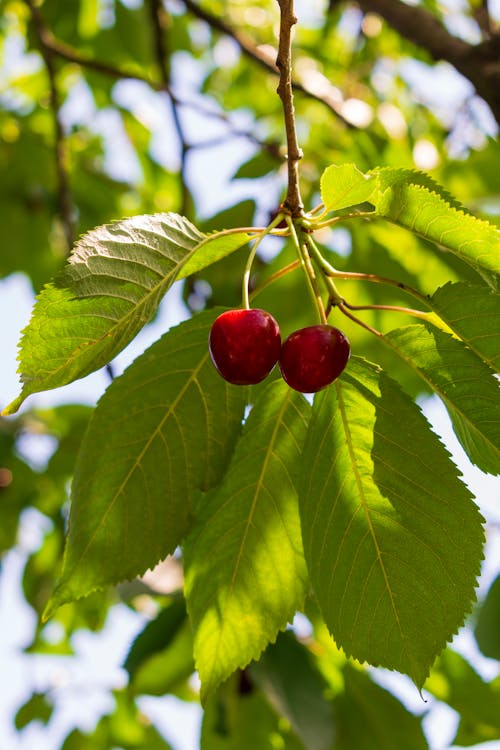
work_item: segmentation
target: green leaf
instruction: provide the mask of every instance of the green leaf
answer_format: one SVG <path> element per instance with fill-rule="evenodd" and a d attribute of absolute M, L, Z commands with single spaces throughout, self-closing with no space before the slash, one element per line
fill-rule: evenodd
<path fill-rule="evenodd" d="M 300 464 L 300 454 L 309 408 L 304 397 L 288 388 L 284 382 L 278 381 L 269 385 L 261 394 L 250 413 L 222 484 L 211 492 L 200 505 L 199 515 L 184 548 L 186 599 L 194 632 L 195 660 L 200 675 L 202 700 L 237 668 L 242 668 L 259 655 L 293 617 L 304 596 L 306 574 L 301 542 L 296 486 Z"/>
<path fill-rule="evenodd" d="M 28 395 L 43 390 L 58 387 L 84 376 L 105 365 L 125 347 L 155 314 L 161 300 L 174 281 L 197 271 L 223 257 L 247 242 L 250 236 L 245 233 L 204 235 L 183 217 L 173 214 L 156 214 L 135 217 L 97 228 L 83 236 L 76 245 L 65 268 L 52 284 L 46 286 L 37 299 L 30 323 L 24 330 L 20 345 L 19 370 L 23 384 L 21 394 L 4 410 L 4 414 L 14 413 Z"/>
<path fill-rule="evenodd" d="M 500 473 L 500 411 L 499 384 L 490 368 L 459 340 L 427 323 L 422 323 L 393 330 L 384 336 L 384 340 L 428 383 L 441 398 L 447 407 L 457 436 L 472 462 L 484 471 L 494 474 Z"/>
<path fill-rule="evenodd" d="M 348 656 L 408 674 L 420 688 L 435 657 L 460 626 L 470 608 L 482 554 L 483 532 L 479 513 L 448 454 L 413 401 L 401 391 L 397 384 L 374 366 L 353 358 L 343 376 L 332 386 L 316 396 L 302 461 L 303 471 L 299 497 L 305 554 L 311 580 L 324 618 L 333 637 Z"/>
<path fill-rule="evenodd" d="M 163 696 L 176 690 L 194 672 L 193 641 L 191 627 L 188 619 L 186 618 L 170 640 L 168 646 L 152 655 L 141 663 L 134 675 L 130 686 L 136 694 L 145 694 Z"/>
<path fill-rule="evenodd" d="M 185 622 L 187 615 L 184 597 L 178 597 L 162 610 L 155 619 L 148 623 L 135 639 L 130 649 L 123 666 L 128 673 L 131 679 L 143 662 L 159 651 L 169 646 L 181 626 Z"/>
<path fill-rule="evenodd" d="M 260 691 L 255 690 L 246 680 L 246 674 L 238 673 L 220 688 L 208 701 L 203 718 L 200 746 L 201 750 L 278 750 L 307 750 L 285 723 L 270 706 Z"/>
<path fill-rule="evenodd" d="M 448 283 L 436 290 L 429 301 L 432 307 L 452 330 L 458 336 L 482 359 L 496 372 L 500 372 L 500 294 L 489 287 L 459 282 L 460 283 Z"/>
<path fill-rule="evenodd" d="M 88 734 L 76 729 L 69 734 L 60 750 L 108 750 L 112 748 L 121 748 L 128 750 L 172 750 L 171 746 L 160 734 L 151 722 L 146 721 L 128 691 L 116 691 L 112 693 L 115 703 L 114 711 L 101 717 L 94 729 Z"/>
<path fill-rule="evenodd" d="M 47 725 L 52 715 L 54 706 L 45 693 L 34 692 L 31 696 L 18 710 L 14 719 L 14 723 L 17 730 L 23 729 L 33 721 L 38 721 L 45 725 Z"/>
<path fill-rule="evenodd" d="M 426 750 L 428 745 L 423 732 L 420 719 L 412 714 L 390 693 L 375 683 L 367 672 L 347 663 L 343 669 L 344 683 L 344 690 L 335 697 L 334 704 L 337 721 L 337 740 L 334 750 L 399 750 Z"/>
<path fill-rule="evenodd" d="M 174 551 L 189 528 L 194 498 L 199 491 L 208 489 L 220 480 L 239 433 L 246 397 L 246 389 L 230 386 L 215 371 L 207 350 L 208 331 L 219 310 L 201 314 L 171 330 L 145 352 L 111 385 L 98 403 L 82 445 L 74 476 L 68 536 L 60 582 L 46 610 L 46 618 L 61 604 L 81 597 L 100 587 L 135 577 Z"/>
<path fill-rule="evenodd" d="M 327 685 L 314 663 L 312 655 L 305 646 L 299 643 L 293 634 L 288 631 L 279 635 L 275 643 L 268 647 L 259 661 L 250 665 L 249 670 L 252 682 L 261 688 L 270 704 L 280 716 L 286 718 L 294 731 L 308 750 L 331 750 L 335 732 L 332 704 L 324 696 Z"/>
<path fill-rule="evenodd" d="M 279 161 L 267 151 L 261 150 L 249 160 L 239 166 L 239 167 L 231 179 L 254 179 L 262 177 L 274 170 L 279 166 Z"/>
<path fill-rule="evenodd" d="M 343 164 L 341 165 L 330 165 L 322 174 L 320 183 L 322 200 L 327 210 L 338 210 L 357 205 L 371 200 L 372 195 L 377 187 L 377 180 L 371 176 L 365 175 L 353 164 Z"/>
<path fill-rule="evenodd" d="M 369 173 L 377 178 L 377 191 L 370 197 L 370 201 L 375 207 L 374 215 L 379 216 L 404 227 L 450 251 L 479 271 L 500 274 L 500 232 L 496 227 L 467 213 L 456 204 L 451 205 L 449 196 L 431 179 L 420 173 L 404 169 L 383 168 Z"/>
<path fill-rule="evenodd" d="M 479 610 L 479 614 L 475 628 L 474 633 L 477 643 L 482 653 L 486 656 L 500 661 L 500 576 L 498 576 L 491 585 L 486 597 Z"/>
<path fill-rule="evenodd" d="M 491 740 L 500 739 L 500 682 L 498 678 L 489 683 L 484 681 L 468 662 L 459 654 L 448 648 L 440 657 L 433 668 L 426 687 L 437 699 L 442 701 L 459 713 L 461 721 L 453 745 L 468 745 Z"/>

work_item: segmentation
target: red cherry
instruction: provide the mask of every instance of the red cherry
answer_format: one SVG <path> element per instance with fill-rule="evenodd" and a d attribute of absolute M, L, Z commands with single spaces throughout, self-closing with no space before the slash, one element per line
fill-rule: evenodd
<path fill-rule="evenodd" d="M 324 388 L 336 379 L 344 369 L 350 356 L 350 345 L 348 340 L 341 331 L 325 324 L 303 328 L 291 334 L 283 344 L 279 362 L 282 377 L 291 388 L 303 393 L 314 393 Z"/>
<path fill-rule="evenodd" d="M 212 360 L 219 374 L 228 382 L 239 385 L 256 384 L 263 380 L 270 372 L 279 358 L 281 347 L 281 339 L 279 327 L 272 315 L 262 309 L 234 309 L 222 313 L 215 321 L 211 329 L 209 339 L 209 349 Z"/>

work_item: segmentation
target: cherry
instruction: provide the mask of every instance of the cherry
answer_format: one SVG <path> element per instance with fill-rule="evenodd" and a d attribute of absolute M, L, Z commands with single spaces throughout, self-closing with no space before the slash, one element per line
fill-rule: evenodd
<path fill-rule="evenodd" d="M 278 324 L 271 314 L 261 309 L 234 309 L 222 313 L 214 322 L 209 335 L 209 349 L 212 360 L 219 374 L 228 382 L 239 385 L 256 384 L 263 380 L 270 372 L 279 358 L 281 347 L 281 338 Z"/>
<path fill-rule="evenodd" d="M 350 356 L 350 345 L 348 340 L 341 331 L 331 326 L 323 324 L 303 328 L 292 333 L 283 344 L 279 361 L 282 377 L 291 388 L 304 393 L 314 393 L 324 388 L 336 379 L 344 369 Z"/>

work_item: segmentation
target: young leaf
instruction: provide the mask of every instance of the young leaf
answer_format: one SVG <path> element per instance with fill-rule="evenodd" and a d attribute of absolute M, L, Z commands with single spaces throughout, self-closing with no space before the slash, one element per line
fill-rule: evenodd
<path fill-rule="evenodd" d="M 500 372 L 500 293 L 485 286 L 475 285 L 462 282 L 448 283 L 436 290 L 429 302 L 432 307 L 452 330 L 458 336 L 481 358 L 496 372 Z"/>
<path fill-rule="evenodd" d="M 431 180 L 420 173 L 399 169 L 385 168 L 369 173 L 377 178 L 377 191 L 370 197 L 370 201 L 375 207 L 374 216 L 379 216 L 409 229 L 419 235 L 434 242 L 453 253 L 479 271 L 500 274 L 500 231 L 494 226 L 485 221 L 479 219 L 450 203 L 449 197 Z"/>
<path fill-rule="evenodd" d="M 263 391 L 251 411 L 223 482 L 204 499 L 195 525 L 184 546 L 185 586 L 188 610 L 194 631 L 195 661 L 200 674 L 202 700 L 237 668 L 242 668 L 258 656 L 293 616 L 304 598 L 306 573 L 302 550 L 296 488 L 301 459 L 300 454 L 309 407 L 302 395 L 291 390 L 281 381 L 275 381 Z"/>
<path fill-rule="evenodd" d="M 326 623 L 336 642 L 349 656 L 410 675 L 419 688 L 423 685 L 433 660 L 462 623 L 474 597 L 474 589 L 482 555 L 483 533 L 480 516 L 467 488 L 458 480 L 456 468 L 415 403 L 385 374 L 372 365 L 354 359 L 337 383 L 316 396 L 302 460 L 302 479 L 299 497 L 305 554 L 311 581 Z"/>
<path fill-rule="evenodd" d="M 162 298 L 176 279 L 180 279 L 218 260 L 247 242 L 249 237 L 247 233 L 203 235 L 186 218 L 173 214 L 157 214 L 134 217 L 96 228 L 82 237 L 76 245 L 65 268 L 53 283 L 45 287 L 37 299 L 30 323 L 24 330 L 20 345 L 19 370 L 23 385 L 21 393 L 2 413 L 13 414 L 29 394 L 67 384 L 104 366 L 125 347 L 154 315 Z"/>
<path fill-rule="evenodd" d="M 442 399 L 448 409 L 457 436 L 472 462 L 485 472 L 496 474 L 500 473 L 500 408 L 499 385 L 491 369 L 459 340 L 427 323 L 422 323 L 390 331 L 384 338 L 387 342 L 435 391 Z"/>
<path fill-rule="evenodd" d="M 374 177 L 365 175 L 353 164 L 344 164 L 340 165 L 330 165 L 322 174 L 320 183 L 322 200 L 327 210 L 338 210 L 361 204 L 369 200 L 377 187 L 377 181 Z"/>
<path fill-rule="evenodd" d="M 114 380 L 98 404 L 83 442 L 74 476 L 68 535 L 61 578 L 45 613 L 46 618 L 61 604 L 82 597 L 95 589 L 141 574 L 174 550 L 188 530 L 194 496 L 201 490 L 206 491 L 221 479 L 240 429 L 247 389 L 230 386 L 216 373 L 207 350 L 208 331 L 219 310 L 201 314 L 171 330 L 145 352 L 118 378 Z"/>

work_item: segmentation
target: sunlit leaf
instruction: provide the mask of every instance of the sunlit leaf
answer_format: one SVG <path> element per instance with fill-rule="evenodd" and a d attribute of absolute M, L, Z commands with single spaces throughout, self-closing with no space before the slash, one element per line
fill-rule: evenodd
<path fill-rule="evenodd" d="M 496 291 L 483 286 L 461 283 L 449 283 L 436 290 L 430 301 L 432 307 L 453 331 L 481 358 L 496 372 L 500 372 L 500 294 Z"/>
<path fill-rule="evenodd" d="M 434 390 L 441 398 L 449 411 L 457 436 L 470 459 L 484 471 L 494 474 L 500 473 L 500 392 L 499 384 L 491 369 L 458 339 L 426 323 L 395 329 L 384 337 L 389 344 Z"/>
<path fill-rule="evenodd" d="M 385 218 L 410 230 L 450 251 L 478 270 L 496 274 L 500 274 L 500 232 L 495 226 L 477 218 L 461 209 L 439 186 L 426 176 L 410 170 L 385 168 L 374 170 L 371 174 L 377 177 L 378 184 L 376 194 L 371 196 L 370 201 L 375 207 L 374 215 Z"/>
<path fill-rule="evenodd" d="M 293 617 L 304 596 L 306 575 L 301 542 L 296 487 L 301 460 L 300 453 L 309 407 L 302 395 L 291 390 L 280 380 L 269 385 L 261 394 L 250 413 L 222 484 L 201 501 L 195 526 L 184 547 L 185 563 L 185 585 L 188 610 L 194 631 L 195 659 L 202 684 L 202 700 L 237 668 L 242 668 L 259 655 Z"/>
<path fill-rule="evenodd" d="M 249 240 L 246 233 L 205 236 L 183 217 L 171 213 L 135 217 L 100 227 L 84 235 L 77 244 L 63 272 L 38 297 L 30 323 L 24 330 L 20 345 L 19 370 L 23 385 L 21 395 L 3 411 L 7 414 L 15 412 L 27 396 L 38 391 L 58 387 L 84 376 L 106 364 L 128 344 L 157 311 L 159 303 L 174 281 L 197 271 L 223 257 Z"/>
<path fill-rule="evenodd" d="M 323 616 L 333 637 L 349 656 L 408 674 L 421 687 L 436 656 L 462 623 L 474 597 L 474 590 L 482 553 L 483 533 L 480 516 L 467 488 L 458 480 L 458 472 L 417 406 L 400 389 L 395 382 L 375 367 L 354 359 L 337 383 L 316 396 L 302 463 L 309 469 L 301 474 L 300 503 L 305 554 L 311 579 Z"/>
<path fill-rule="evenodd" d="M 218 482 L 225 468 L 239 431 L 246 397 L 246 389 L 228 385 L 215 371 L 207 350 L 208 330 L 217 312 L 201 314 L 171 330 L 139 357 L 108 389 L 98 404 L 82 446 L 74 476 L 68 536 L 60 583 L 48 605 L 47 616 L 63 603 L 84 596 L 93 590 L 140 574 L 174 551 L 189 527 L 196 492 L 208 489 Z"/>
<path fill-rule="evenodd" d="M 360 204 L 369 201 L 377 186 L 377 181 L 374 177 L 364 175 L 354 164 L 330 165 L 323 173 L 321 177 L 321 194 L 322 200 L 327 210 L 338 210 Z"/>

